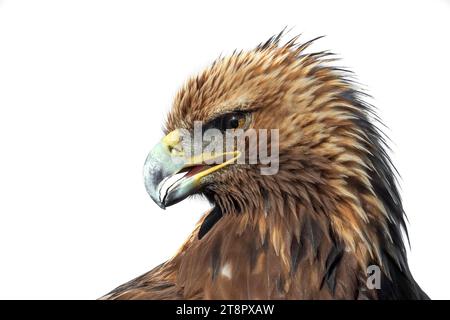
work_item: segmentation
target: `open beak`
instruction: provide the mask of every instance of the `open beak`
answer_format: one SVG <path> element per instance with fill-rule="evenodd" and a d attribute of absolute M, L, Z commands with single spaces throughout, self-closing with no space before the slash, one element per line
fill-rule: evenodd
<path fill-rule="evenodd" d="M 234 162 L 240 155 L 240 151 L 218 154 L 204 153 L 190 157 L 186 157 L 183 149 L 182 140 L 182 136 L 179 130 L 174 130 L 166 136 L 151 150 L 146 159 L 144 166 L 144 179 L 146 190 L 155 203 L 162 208 L 172 205 L 181 201 L 190 195 L 195 193 L 201 187 L 202 178 Z M 211 160 L 222 159 L 226 157 L 227 160 L 215 165 L 206 165 L 205 161 L 211 164 Z"/>

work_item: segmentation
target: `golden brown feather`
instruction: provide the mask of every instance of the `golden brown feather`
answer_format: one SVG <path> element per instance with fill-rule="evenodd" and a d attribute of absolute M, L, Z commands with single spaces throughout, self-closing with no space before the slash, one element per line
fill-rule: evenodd
<path fill-rule="evenodd" d="M 335 57 L 328 52 L 306 53 L 309 43 L 297 44 L 296 38 L 281 46 L 280 35 L 250 51 L 238 53 L 218 60 L 197 76 L 189 80 L 177 94 L 166 124 L 167 132 L 180 128 L 192 129 L 193 121 L 208 121 L 221 113 L 236 110 L 253 110 L 252 128 L 279 128 L 279 172 L 275 175 L 261 176 L 258 165 L 234 165 L 212 174 L 211 182 L 199 191 L 208 198 L 222 216 L 200 240 L 197 233 L 208 215 L 204 216 L 189 238 L 173 258 L 148 273 L 117 288 L 103 298 L 108 299 L 413 299 L 427 298 L 409 273 L 401 232 L 404 226 L 404 216 L 392 167 L 384 149 L 383 135 L 375 128 L 373 109 L 361 100 L 364 96 L 349 79 L 346 71 L 332 66 Z M 381 290 L 366 288 L 367 265 L 379 265 L 383 274 Z"/>

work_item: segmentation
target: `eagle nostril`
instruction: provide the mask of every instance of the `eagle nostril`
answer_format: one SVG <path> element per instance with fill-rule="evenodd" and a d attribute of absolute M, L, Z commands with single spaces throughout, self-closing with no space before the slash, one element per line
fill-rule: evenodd
<path fill-rule="evenodd" d="M 182 153 L 183 149 L 180 145 L 169 145 L 167 146 L 169 154 L 176 155 Z"/>

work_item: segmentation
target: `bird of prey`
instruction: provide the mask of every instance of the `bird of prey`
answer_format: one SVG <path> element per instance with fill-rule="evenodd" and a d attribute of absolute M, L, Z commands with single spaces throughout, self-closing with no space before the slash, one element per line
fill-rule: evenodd
<path fill-rule="evenodd" d="M 405 216 L 397 185 L 396 172 L 387 153 L 386 136 L 378 129 L 379 119 L 349 71 L 335 66 L 336 56 L 327 51 L 311 52 L 307 49 L 316 39 L 302 43 L 295 37 L 285 42 L 283 31 L 251 50 L 236 52 L 227 57 L 221 57 L 202 72 L 188 80 L 176 96 L 165 125 L 165 136 L 148 155 L 144 168 L 145 184 L 150 196 L 162 209 L 195 194 L 204 196 L 212 203 L 212 209 L 205 213 L 189 237 L 173 257 L 147 273 L 116 288 L 101 299 L 429 299 L 414 279 L 408 266 L 403 236 L 406 232 Z M 221 132 L 239 130 L 278 129 L 277 141 L 270 135 L 267 149 L 277 144 L 277 173 L 262 174 L 263 163 L 237 162 L 238 158 L 251 156 L 231 149 L 231 160 L 209 165 L 204 159 L 226 155 L 206 151 L 192 152 L 195 144 L 182 142 L 183 132 L 192 133 L 197 120 L 207 128 Z"/>

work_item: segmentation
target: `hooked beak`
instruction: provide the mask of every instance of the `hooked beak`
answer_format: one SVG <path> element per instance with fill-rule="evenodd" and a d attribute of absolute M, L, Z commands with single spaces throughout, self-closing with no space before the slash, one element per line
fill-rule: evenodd
<path fill-rule="evenodd" d="M 174 130 L 166 136 L 151 150 L 146 159 L 144 166 L 144 179 L 146 190 L 155 203 L 163 209 L 179 202 L 199 190 L 203 178 L 235 161 L 240 155 L 239 151 L 218 154 L 204 153 L 190 157 L 186 157 L 183 149 L 182 140 L 182 136 L 179 130 Z M 214 165 L 207 165 L 204 161 L 208 162 L 224 158 L 225 155 L 228 159 L 221 163 Z"/>

